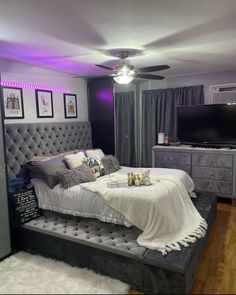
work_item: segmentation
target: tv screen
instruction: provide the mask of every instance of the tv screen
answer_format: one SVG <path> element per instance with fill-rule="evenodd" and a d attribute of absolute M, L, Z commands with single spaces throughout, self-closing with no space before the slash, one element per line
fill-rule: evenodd
<path fill-rule="evenodd" d="M 217 144 L 225 146 L 232 145 L 236 145 L 236 105 L 220 104 L 215 105 L 184 106 L 182 106 L 177 108 L 177 133 L 178 139 L 181 143 L 192 144 L 212 145 Z"/>

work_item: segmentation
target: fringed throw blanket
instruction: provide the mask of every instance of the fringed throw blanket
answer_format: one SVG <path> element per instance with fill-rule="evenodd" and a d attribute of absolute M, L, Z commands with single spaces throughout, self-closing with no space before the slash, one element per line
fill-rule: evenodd
<path fill-rule="evenodd" d="M 207 225 L 206 221 L 202 218 L 194 206 L 182 182 L 173 176 L 159 176 L 158 180 L 153 178 L 151 180 L 153 184 L 148 186 L 117 188 L 108 188 L 106 183 L 111 180 L 127 181 L 127 177 L 116 173 L 109 175 L 90 183 L 81 184 L 82 187 L 92 192 L 96 192 L 113 208 L 122 214 L 129 221 L 144 232 L 137 239 L 138 244 L 147 248 L 160 251 L 164 255 L 173 250 L 181 250 L 180 245 L 188 247 L 190 243 L 194 243 L 197 239 L 205 236 Z"/>

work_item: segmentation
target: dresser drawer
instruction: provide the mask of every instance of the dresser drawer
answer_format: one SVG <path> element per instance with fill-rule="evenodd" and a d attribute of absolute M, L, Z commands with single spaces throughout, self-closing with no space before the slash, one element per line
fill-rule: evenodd
<path fill-rule="evenodd" d="M 155 155 L 155 162 L 156 164 L 160 163 L 171 164 L 190 165 L 191 163 L 191 155 L 188 153 L 184 153 L 178 152 L 174 153 L 168 152 L 156 152 Z"/>
<path fill-rule="evenodd" d="M 202 154 L 192 154 L 192 165 L 206 166 L 210 167 L 214 167 L 229 168 L 233 167 L 233 156 L 231 155 L 226 155 L 218 154 L 220 155 Z"/>
<path fill-rule="evenodd" d="M 233 180 L 233 170 L 229 168 L 217 168 L 197 166 L 193 166 L 192 169 L 192 177 L 194 178 L 201 179 L 225 181 L 232 182 Z"/>
<path fill-rule="evenodd" d="M 213 180 L 207 181 L 209 180 L 195 179 L 193 178 L 195 189 L 195 191 L 206 192 L 225 194 L 232 195 L 233 193 L 233 184 L 228 182 L 214 181 Z"/>
<path fill-rule="evenodd" d="M 191 166 L 187 165 L 181 165 L 171 164 L 161 163 L 157 163 L 155 167 L 159 168 L 163 168 L 176 169 L 182 170 L 184 171 L 191 176 Z"/>

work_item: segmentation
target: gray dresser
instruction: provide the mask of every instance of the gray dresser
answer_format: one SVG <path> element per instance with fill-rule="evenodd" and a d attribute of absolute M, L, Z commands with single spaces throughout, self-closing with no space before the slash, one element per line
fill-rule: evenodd
<path fill-rule="evenodd" d="M 191 176 L 194 182 L 196 192 L 207 192 L 209 194 L 220 197 L 236 198 L 236 149 L 219 149 L 199 148 L 188 146 L 154 146 L 152 153 L 152 166 L 162 168 L 171 168 L 184 170 Z"/>

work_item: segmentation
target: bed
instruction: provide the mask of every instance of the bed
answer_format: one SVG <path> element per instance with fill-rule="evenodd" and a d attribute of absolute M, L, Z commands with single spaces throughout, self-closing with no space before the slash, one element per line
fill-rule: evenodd
<path fill-rule="evenodd" d="M 136 239 L 140 232 L 138 228 L 131 226 L 125 219 L 120 223 L 125 225 L 106 223 L 91 218 L 85 218 L 78 215 L 69 208 L 60 208 L 54 204 L 48 202 L 48 194 L 44 186 L 44 193 L 40 192 L 41 200 L 41 207 L 76 216 L 80 216 L 79 220 L 58 213 L 44 216 L 23 225 L 17 232 L 20 248 L 33 253 L 39 253 L 45 256 L 63 260 L 73 265 L 86 266 L 104 274 L 112 276 L 129 283 L 131 287 L 144 292 L 153 293 L 188 293 L 191 289 L 195 273 L 214 219 L 216 211 L 216 202 L 214 198 L 207 198 L 207 196 L 199 196 L 193 201 L 198 211 L 208 222 L 206 237 L 197 241 L 188 248 L 184 248 L 179 251 L 174 251 L 163 257 L 159 252 L 141 247 L 137 244 Z M 6 125 L 6 149 L 9 177 L 20 175 L 22 165 L 33 156 L 45 154 L 54 154 L 75 149 L 86 149 L 92 147 L 91 136 L 91 128 L 89 122 L 79 122 L 75 123 L 35 124 Z M 188 191 L 191 193 L 191 182 L 186 181 L 183 173 L 174 170 L 188 187 Z M 34 180 L 36 189 L 42 189 L 42 183 L 37 187 L 39 180 Z M 119 217 L 108 211 L 108 215 L 112 214 L 113 219 L 119 219 Z M 127 168 L 123 167 L 120 173 L 127 173 Z M 167 173 L 163 169 L 157 173 Z M 100 199 L 100 206 L 104 207 Z M 157 172 L 153 169 L 152 173 Z"/>
<path fill-rule="evenodd" d="M 122 225 L 129 227 L 132 225 L 118 212 L 105 203 L 103 199 L 96 193 L 84 190 L 81 186 L 77 185 L 67 189 L 63 189 L 59 183 L 51 190 L 46 183 L 40 179 L 34 177 L 31 182 L 35 188 L 36 194 L 37 195 L 40 208 L 74 216 L 96 218 L 102 221 Z M 196 197 L 193 191 L 194 187 L 193 183 L 190 177 L 183 171 L 175 169 L 154 168 L 150 168 L 150 176 L 171 175 L 177 176 L 179 180 L 183 182 L 190 196 Z M 122 175 L 127 175 L 128 172 L 136 173 L 140 172 L 140 168 L 120 167 L 122 168 L 116 172 Z"/>

